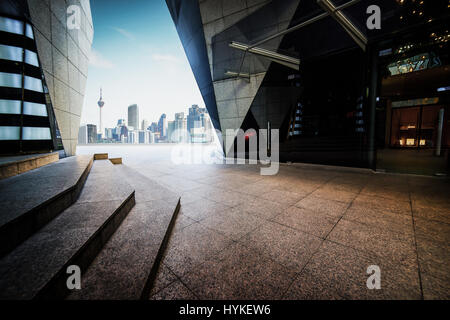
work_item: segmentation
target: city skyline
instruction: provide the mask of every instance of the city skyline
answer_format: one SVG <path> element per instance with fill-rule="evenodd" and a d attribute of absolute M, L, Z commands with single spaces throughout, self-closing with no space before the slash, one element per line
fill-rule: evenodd
<path fill-rule="evenodd" d="M 139 127 L 141 127 L 143 121 L 147 121 L 149 123 L 149 127 L 153 122 L 158 123 L 159 119 L 162 114 L 166 114 L 166 116 L 172 115 L 172 117 L 166 120 L 169 121 L 175 120 L 175 114 L 180 113 L 189 114 L 189 109 L 193 106 L 197 106 L 202 109 L 207 109 L 203 106 L 202 108 L 199 103 L 194 103 L 189 106 L 188 104 L 184 109 L 176 110 L 172 113 L 166 113 L 162 111 L 159 115 L 154 118 L 147 118 L 142 116 L 141 109 L 139 104 L 132 103 L 123 107 L 124 112 L 122 117 L 120 116 L 114 120 L 110 121 L 112 125 L 105 125 L 105 121 L 102 119 L 102 125 L 103 129 L 116 125 L 118 120 L 124 120 L 128 126 L 128 113 L 127 109 L 131 106 L 136 105 L 138 106 L 138 111 Z M 84 125 L 93 124 L 99 127 L 99 118 L 97 115 L 97 119 L 81 121 L 80 127 Z M 105 111 L 102 117 L 107 116 L 108 110 L 109 109 L 105 109 Z M 98 105 L 96 111 L 98 114 Z"/>
<path fill-rule="evenodd" d="M 132 5 L 127 1 L 115 1 L 113 7 L 108 1 L 92 1 L 92 11 L 95 33 L 89 64 L 89 74 L 81 119 L 81 124 L 92 123 L 99 125 L 99 113 L 97 104 L 100 86 L 103 91 L 103 97 L 106 103 L 103 111 L 102 128 L 114 126 L 118 118 L 126 118 L 126 107 L 136 103 L 140 109 L 140 119 L 146 119 L 150 121 L 157 121 L 161 113 L 173 114 L 181 111 L 179 106 L 186 105 L 186 109 L 194 103 L 204 107 L 204 103 L 169 13 L 163 1 L 142 1 L 138 0 Z M 177 92 L 168 96 L 166 92 Z M 125 9 L 129 14 L 123 16 Z"/>
<path fill-rule="evenodd" d="M 117 119 L 116 125 L 112 127 L 102 127 L 101 118 L 97 124 L 91 123 L 81 123 L 78 136 L 78 143 L 83 145 L 95 143 L 118 144 L 142 144 L 165 143 L 210 143 L 214 141 L 215 136 L 209 114 L 206 108 L 201 108 L 196 104 L 189 107 L 185 118 L 185 112 L 176 112 L 174 115 L 174 120 L 168 120 L 166 113 L 161 114 L 158 121 L 151 122 L 146 119 L 140 119 L 139 105 L 133 104 L 127 107 L 127 117 Z"/>

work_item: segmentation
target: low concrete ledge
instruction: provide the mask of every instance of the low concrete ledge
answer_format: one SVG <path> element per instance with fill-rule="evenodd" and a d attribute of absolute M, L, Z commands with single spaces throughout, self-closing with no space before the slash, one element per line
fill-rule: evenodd
<path fill-rule="evenodd" d="M 94 160 L 107 160 L 108 158 L 108 153 L 97 153 L 99 154 L 94 154 Z"/>
<path fill-rule="evenodd" d="M 122 158 L 111 158 L 109 159 L 112 164 L 116 165 L 122 164 Z"/>
<path fill-rule="evenodd" d="M 10 157 L 2 158 L 0 164 L 0 180 L 20 174 L 43 166 L 52 163 L 59 161 L 59 152 L 52 152 L 54 153 L 39 154 Z"/>

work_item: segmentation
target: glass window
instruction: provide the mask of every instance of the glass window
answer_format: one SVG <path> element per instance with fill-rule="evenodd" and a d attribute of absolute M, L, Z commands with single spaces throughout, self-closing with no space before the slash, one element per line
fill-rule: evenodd
<path fill-rule="evenodd" d="M 26 24 L 26 28 L 25 33 L 26 31 L 26 36 L 32 39 L 34 39 L 34 36 L 32 26 L 30 24 Z"/>
<path fill-rule="evenodd" d="M 42 92 L 43 92 L 42 80 L 33 77 L 25 76 L 24 87 L 25 89 L 33 91 Z"/>
<path fill-rule="evenodd" d="M 28 102 L 24 102 L 24 107 L 23 112 L 25 115 L 42 116 L 48 116 L 47 111 L 46 105 L 45 104 L 41 104 Z"/>
<path fill-rule="evenodd" d="M 16 74 L 0 72 L 0 86 L 3 87 L 21 88 L 22 86 L 22 77 L 20 74 Z"/>
<path fill-rule="evenodd" d="M 0 17 L 0 31 L 2 31 L 19 34 L 23 34 L 23 23 L 24 22 L 13 19 L 5 17 Z"/>
<path fill-rule="evenodd" d="M 388 65 L 388 68 L 391 75 L 403 74 L 426 69 L 441 65 L 440 59 L 432 53 L 424 53 L 417 55 L 413 56 L 406 59 L 399 60 Z"/>
<path fill-rule="evenodd" d="M 22 61 L 22 48 L 13 46 L 4 45 L 0 45 L 0 59 L 23 62 Z"/>
<path fill-rule="evenodd" d="M 37 67 L 39 67 L 38 57 L 36 53 L 29 50 L 26 50 L 25 55 L 25 62 L 28 64 L 33 65 Z"/>
<path fill-rule="evenodd" d="M 8 126 L 0 126 L 0 140 L 20 140 L 20 127 Z"/>
<path fill-rule="evenodd" d="M 21 112 L 21 101 L 15 100 L 0 100 L 0 114 L 20 114 Z"/>
<path fill-rule="evenodd" d="M 51 140 L 50 128 L 40 127 L 23 127 L 22 135 L 22 139 L 25 140 Z"/>

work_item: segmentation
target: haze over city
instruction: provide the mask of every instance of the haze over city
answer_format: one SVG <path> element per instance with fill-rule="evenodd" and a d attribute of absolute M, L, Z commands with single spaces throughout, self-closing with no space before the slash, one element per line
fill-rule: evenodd
<path fill-rule="evenodd" d="M 150 122 L 157 122 L 162 113 L 166 113 L 169 120 L 174 120 L 174 113 L 181 112 L 187 114 L 188 108 L 194 104 L 204 107 L 204 103 L 192 73 L 172 20 L 166 6 L 163 1 L 151 1 L 135 0 L 131 1 L 117 0 L 113 5 L 108 1 L 92 1 L 91 5 L 95 34 L 89 65 L 89 75 L 86 87 L 86 92 L 81 120 L 82 124 L 99 124 L 99 113 L 97 104 L 100 88 L 102 88 L 105 105 L 102 116 L 103 128 L 114 127 L 119 119 L 127 119 L 127 107 L 132 104 L 138 104 L 140 112 L 140 120 L 145 119 Z"/>

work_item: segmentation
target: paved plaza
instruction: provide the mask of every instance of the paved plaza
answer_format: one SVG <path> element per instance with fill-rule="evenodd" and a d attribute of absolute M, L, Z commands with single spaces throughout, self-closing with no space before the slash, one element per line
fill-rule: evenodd
<path fill-rule="evenodd" d="M 435 299 L 448 299 L 450 284 L 450 205 L 448 180 L 415 176 L 349 172 L 317 166 L 301 167 L 282 165 L 277 176 L 260 176 L 258 166 L 178 166 L 162 164 L 139 168 L 141 173 L 158 181 L 170 189 L 181 194 L 181 209 L 152 294 L 152 299 Z M 367 268 L 372 265 L 379 266 L 381 273 L 381 290 L 368 290 L 367 285 Z"/>
<path fill-rule="evenodd" d="M 147 149 L 134 149 L 112 148 L 104 151 L 123 153 L 125 165 L 181 196 L 181 207 L 151 294 L 151 299 L 450 299 L 450 181 L 445 178 L 378 173 L 367 170 L 310 165 L 281 165 L 278 174 L 273 176 L 262 176 L 258 165 L 174 165 L 170 159 L 170 146 Z M 380 268 L 381 289 L 368 290 L 367 286 L 368 268 L 374 265 Z M 153 186 L 148 192 L 158 196 L 159 191 Z"/>

